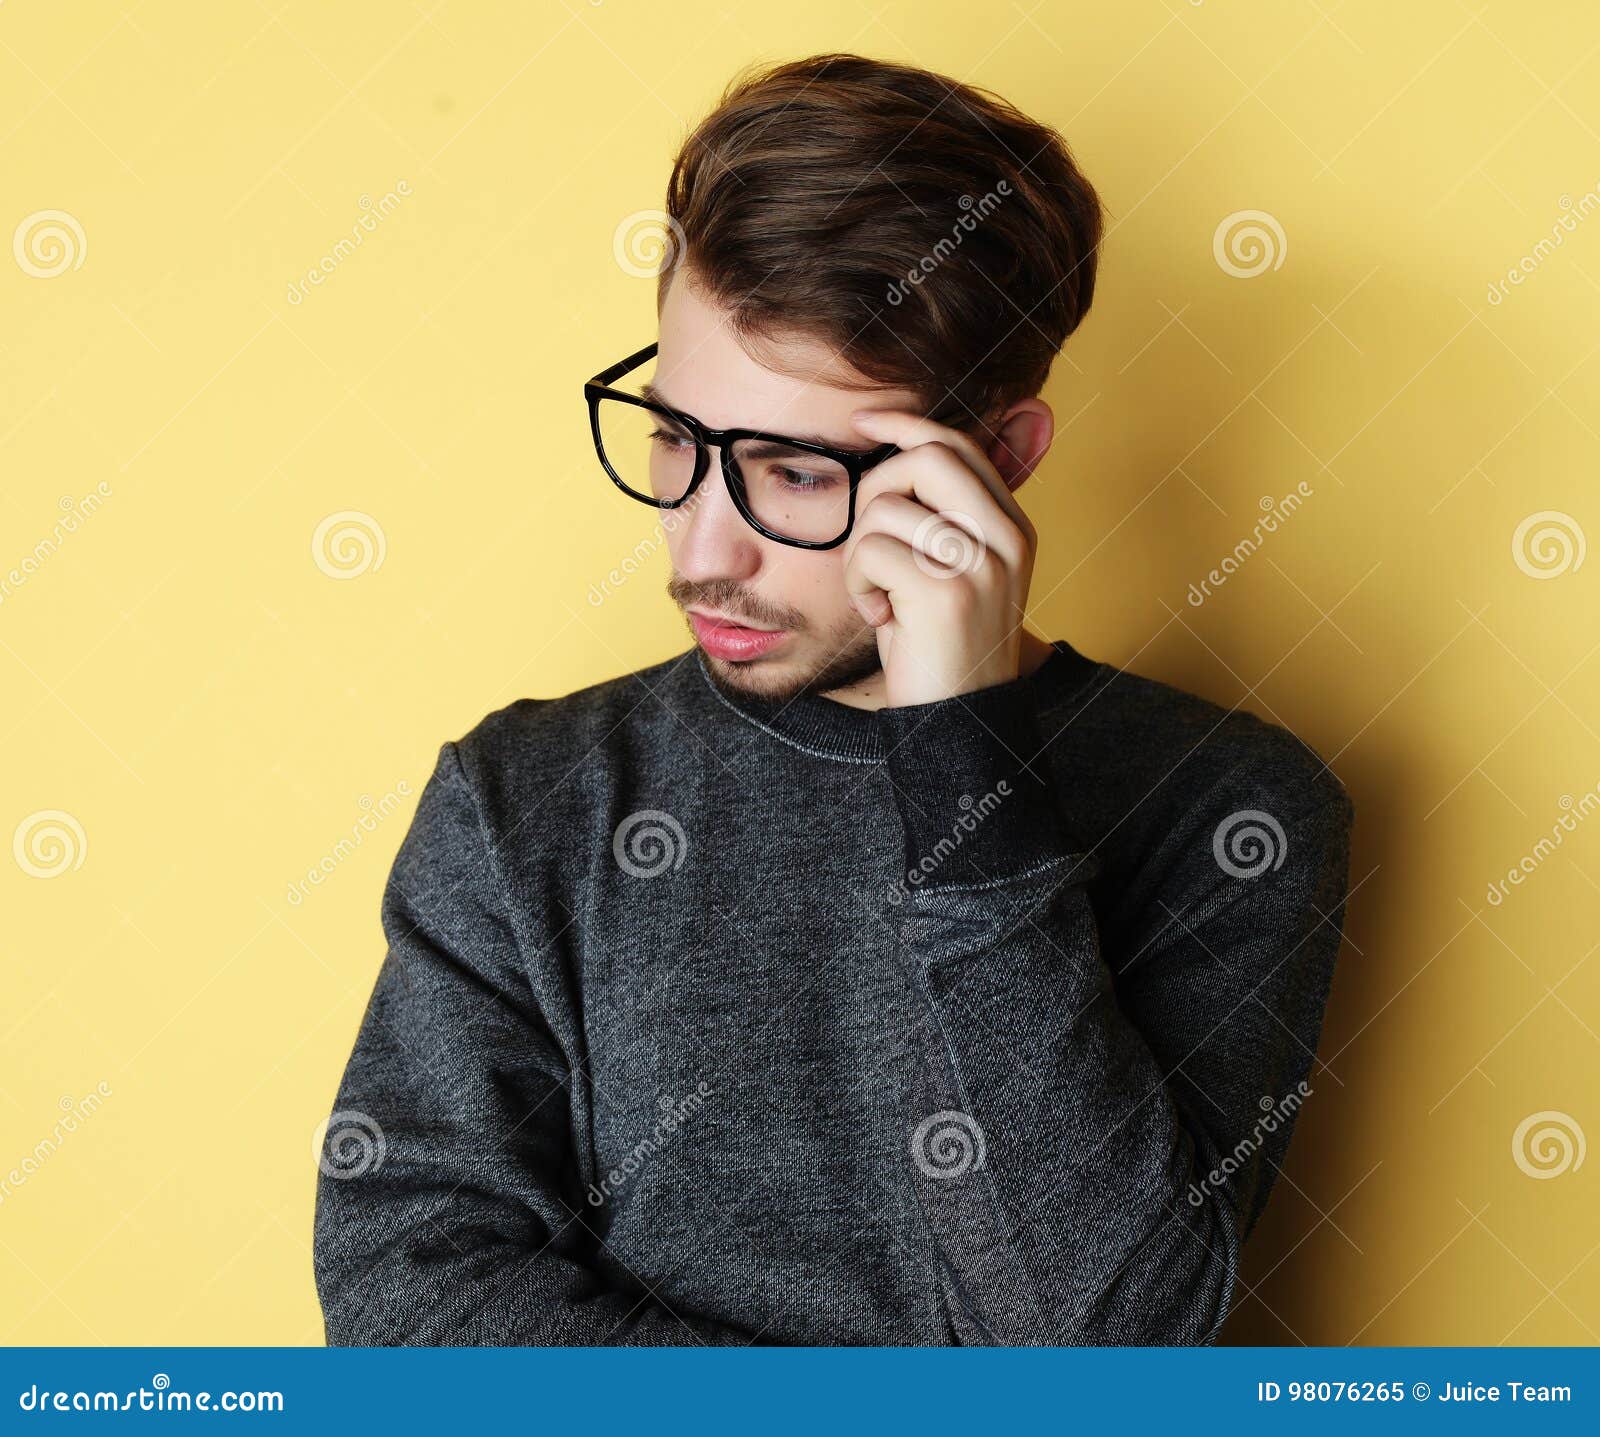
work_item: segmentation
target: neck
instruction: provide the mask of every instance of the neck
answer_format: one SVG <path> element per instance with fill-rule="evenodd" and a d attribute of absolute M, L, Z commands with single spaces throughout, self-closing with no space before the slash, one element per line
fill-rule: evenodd
<path fill-rule="evenodd" d="M 886 678 L 881 668 L 867 678 L 856 683 L 825 692 L 825 697 L 850 707 L 865 710 L 878 710 L 885 706 Z M 1021 634 L 1019 677 L 1031 675 L 1054 651 L 1048 642 L 1023 627 Z"/>

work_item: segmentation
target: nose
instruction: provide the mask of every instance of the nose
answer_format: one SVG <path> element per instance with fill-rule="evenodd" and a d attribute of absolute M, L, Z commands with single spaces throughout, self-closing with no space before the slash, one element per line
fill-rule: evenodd
<path fill-rule="evenodd" d="M 675 520 L 671 530 L 674 566 L 682 578 L 699 584 L 722 578 L 747 582 L 760 569 L 762 540 L 739 513 L 729 493 L 721 469 L 719 452 L 711 449 L 707 473 L 686 505 L 669 513 Z"/>

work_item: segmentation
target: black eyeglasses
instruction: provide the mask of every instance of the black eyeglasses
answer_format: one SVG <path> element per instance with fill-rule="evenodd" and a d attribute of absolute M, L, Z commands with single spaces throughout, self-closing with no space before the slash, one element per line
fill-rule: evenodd
<path fill-rule="evenodd" d="M 862 451 L 842 450 L 796 438 L 747 429 L 712 430 L 692 416 L 648 399 L 607 387 L 654 357 L 658 346 L 654 342 L 584 383 L 596 452 L 608 476 L 629 496 L 660 509 L 676 509 L 691 498 L 709 469 L 709 448 L 719 448 L 723 479 L 739 513 L 760 535 L 780 543 L 819 551 L 835 547 L 847 539 L 854 521 L 857 489 L 864 473 L 900 451 L 893 443 Z"/>

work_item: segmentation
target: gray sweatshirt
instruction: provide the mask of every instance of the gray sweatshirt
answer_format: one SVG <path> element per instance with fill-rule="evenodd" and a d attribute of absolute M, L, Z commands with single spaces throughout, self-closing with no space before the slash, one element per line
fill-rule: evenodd
<path fill-rule="evenodd" d="M 1315 1054 L 1343 920 L 1352 802 L 1325 763 L 1286 729 L 1085 657 L 1062 640 L 1035 675 L 937 703 L 866 712 L 814 695 L 781 706 L 717 689 L 697 650 L 557 700 L 517 700 L 442 747 L 381 900 L 387 948 L 329 1123 L 315 1214 L 315 1273 L 332 1344 L 1192 1344 L 1213 1342 L 1233 1300 L 1240 1254 L 1284 1160 L 1296 1112 L 1318 1083 Z"/>

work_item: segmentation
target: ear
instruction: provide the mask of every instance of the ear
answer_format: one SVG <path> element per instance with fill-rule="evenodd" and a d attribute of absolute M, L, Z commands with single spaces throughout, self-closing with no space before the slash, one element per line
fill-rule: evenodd
<path fill-rule="evenodd" d="M 1015 490 L 1027 479 L 1049 450 L 1054 434 L 1053 411 L 1042 399 L 1035 397 L 1016 401 L 989 424 L 984 452 L 1010 490 Z"/>

